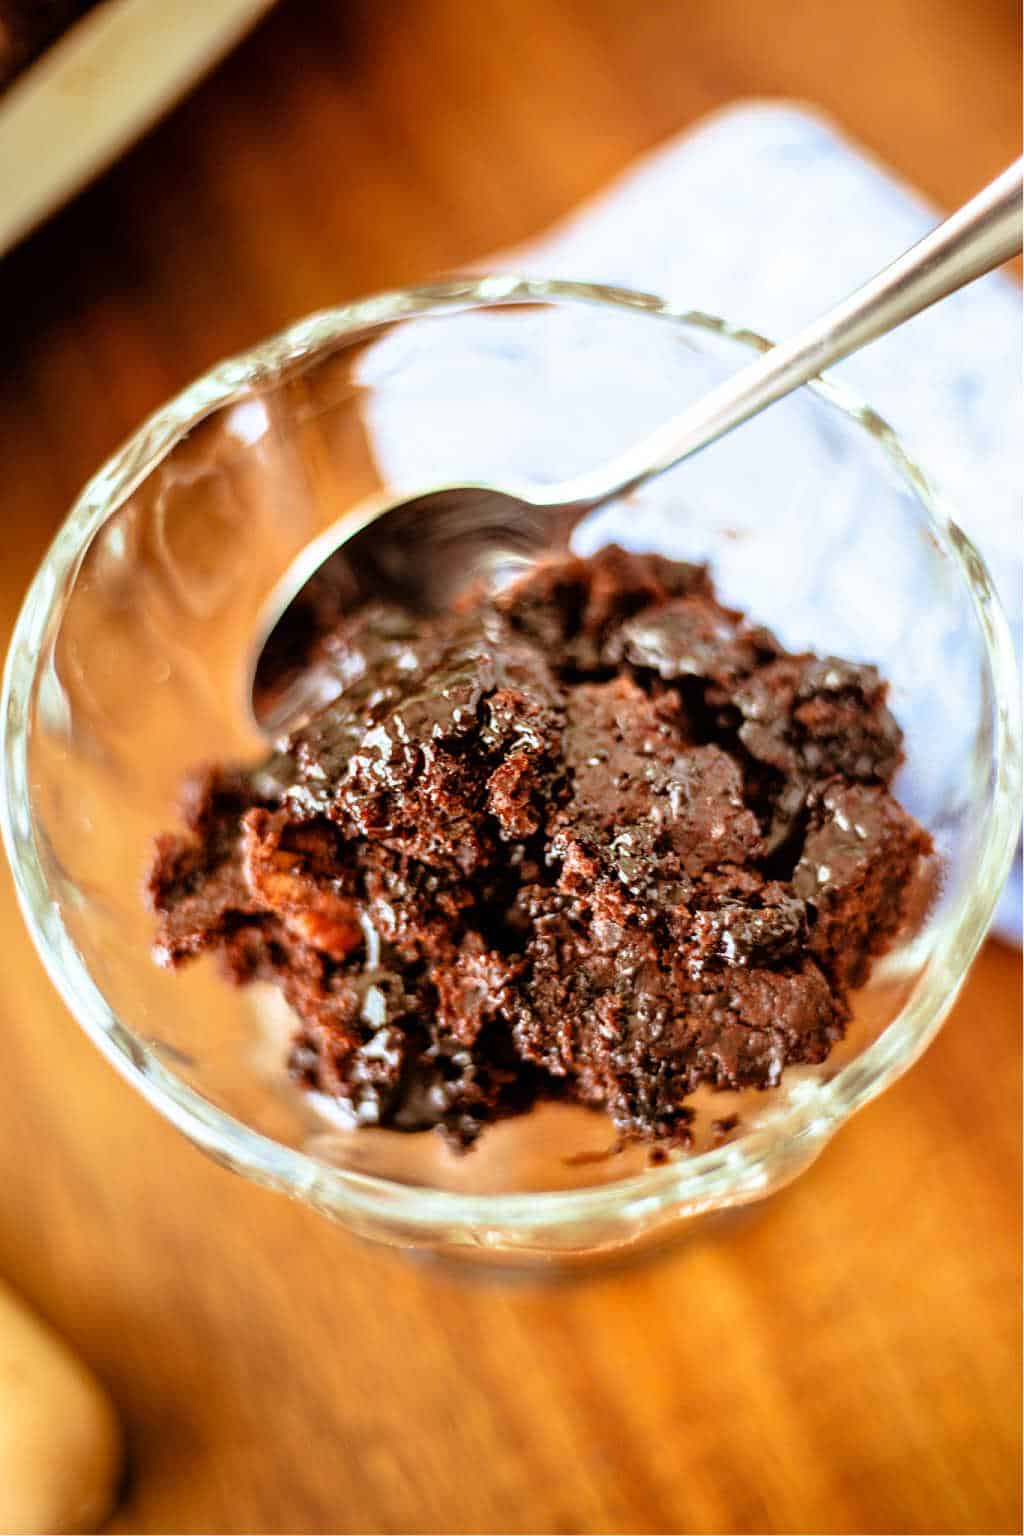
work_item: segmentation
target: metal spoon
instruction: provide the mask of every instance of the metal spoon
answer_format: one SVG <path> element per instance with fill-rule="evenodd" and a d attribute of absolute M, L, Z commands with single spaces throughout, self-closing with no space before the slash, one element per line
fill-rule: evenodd
<path fill-rule="evenodd" d="M 1022 251 L 1024 160 L 1019 160 L 942 224 L 837 306 L 773 348 L 612 460 L 577 478 L 548 486 L 505 488 L 484 484 L 431 486 L 413 495 L 362 502 L 309 547 L 276 591 L 254 647 L 249 694 L 258 725 L 272 732 L 282 724 L 281 711 L 261 685 L 274 652 L 273 633 L 325 563 L 331 559 L 351 601 L 384 596 L 425 612 L 443 611 L 472 574 L 494 573 L 564 543 L 578 521 L 595 507 L 640 485 L 711 443 L 817 374 Z"/>

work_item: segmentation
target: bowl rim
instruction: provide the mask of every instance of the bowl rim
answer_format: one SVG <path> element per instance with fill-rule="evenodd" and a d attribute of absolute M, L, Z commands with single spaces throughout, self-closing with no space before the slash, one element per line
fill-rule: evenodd
<path fill-rule="evenodd" d="M 806 1082 L 767 1127 L 753 1129 L 720 1148 L 666 1162 L 623 1180 L 568 1190 L 471 1194 L 403 1183 L 338 1167 L 255 1131 L 184 1083 L 119 1019 L 93 980 L 50 894 L 39 847 L 27 771 L 31 710 L 40 657 L 57 626 L 61 609 L 93 537 L 145 478 L 200 421 L 252 389 L 272 387 L 291 369 L 402 319 L 497 306 L 581 303 L 640 312 L 764 352 L 772 345 L 761 333 L 645 293 L 596 283 L 487 274 L 382 293 L 311 314 L 250 349 L 213 367 L 149 417 L 85 485 L 45 556 L 23 602 L 9 645 L 0 710 L 3 734 L 0 823 L 23 917 L 52 982 L 70 1011 L 100 1049 L 162 1115 L 217 1161 L 261 1183 L 295 1195 L 338 1217 L 383 1218 L 413 1232 L 436 1228 L 487 1242 L 500 1230 L 537 1233 L 613 1215 L 629 1221 L 681 1206 L 690 1213 L 753 1199 L 773 1184 L 773 1167 L 799 1143 L 808 1161 L 840 1124 L 903 1073 L 930 1043 L 953 1002 L 988 927 L 1016 846 L 1020 759 L 1015 657 L 1009 630 L 984 561 L 924 471 L 913 461 L 888 423 L 850 391 L 827 376 L 802 386 L 869 432 L 924 508 L 933 538 L 959 569 L 984 640 L 995 700 L 992 736 L 996 781 L 976 873 L 930 949 L 928 968 L 906 1004 L 878 1038 L 827 1082 Z"/>

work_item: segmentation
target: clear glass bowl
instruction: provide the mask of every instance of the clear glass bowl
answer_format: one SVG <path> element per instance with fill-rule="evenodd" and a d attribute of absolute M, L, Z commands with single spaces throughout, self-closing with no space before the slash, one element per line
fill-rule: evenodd
<path fill-rule="evenodd" d="M 680 312 L 651 297 L 581 284 L 527 282 L 500 276 L 390 294 L 311 317 L 243 357 L 217 367 L 149 420 L 87 486 L 47 555 L 25 601 L 9 654 L 4 705 L 4 832 L 25 916 L 53 981 L 94 1041 L 163 1114 L 220 1163 L 305 1201 L 367 1237 L 501 1261 L 568 1260 L 660 1239 L 698 1217 L 764 1197 L 808 1165 L 843 1121 L 905 1070 L 935 1034 L 984 935 L 1016 841 L 1018 766 L 1012 651 L 984 564 L 884 422 L 832 382 L 809 387 L 624 502 L 595 513 L 577 533 L 582 549 L 609 541 L 710 562 L 723 597 L 774 628 L 786 644 L 875 662 L 889 679 L 908 748 L 898 793 L 933 833 L 943 861 L 943 886 L 914 940 L 886 958 L 857 1000 L 851 1033 L 823 1067 L 790 1072 L 772 1093 L 710 1096 L 701 1119 L 741 1114 L 731 1138 L 649 1166 L 643 1149 L 610 1150 L 615 1137 L 602 1115 L 556 1105 L 493 1128 L 461 1159 L 433 1136 L 347 1129 L 289 1085 L 283 1068 L 287 1013 L 273 993 L 229 987 L 206 961 L 171 976 L 151 962 L 152 922 L 140 890 L 154 834 L 173 825 L 175 792 L 184 772 L 203 760 L 255 760 L 264 750 L 243 705 L 250 640 L 269 594 L 312 540 L 362 497 L 446 481 L 556 480 L 593 466 L 717 383 L 766 342 L 710 316 Z"/>

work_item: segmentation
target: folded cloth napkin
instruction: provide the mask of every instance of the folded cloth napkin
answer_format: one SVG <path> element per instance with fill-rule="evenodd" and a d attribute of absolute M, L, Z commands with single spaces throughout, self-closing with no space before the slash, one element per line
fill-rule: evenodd
<path fill-rule="evenodd" d="M 781 336 L 823 311 L 929 230 L 942 215 L 813 112 L 784 103 L 752 102 L 728 108 L 645 158 L 604 192 L 540 239 L 502 258 L 497 266 L 534 276 L 596 281 L 635 288 Z M 1020 518 L 1024 471 L 1021 298 L 1015 283 L 996 273 L 968 287 L 838 366 L 834 372 L 885 416 L 944 492 L 989 565 L 1020 649 L 1022 604 Z M 1021 870 L 1019 858 L 995 920 L 1001 937 L 1021 942 Z"/>

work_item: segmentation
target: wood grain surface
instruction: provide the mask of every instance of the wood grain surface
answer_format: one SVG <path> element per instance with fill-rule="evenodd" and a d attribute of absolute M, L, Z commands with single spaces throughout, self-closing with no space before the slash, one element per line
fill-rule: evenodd
<path fill-rule="evenodd" d="M 1020 958 L 993 942 L 984 952 L 941 1039 L 911 1075 L 846 1129 L 808 1176 L 725 1236 L 697 1240 L 658 1260 L 559 1283 L 488 1282 L 358 1244 L 322 1220 L 207 1163 L 101 1061 L 51 991 L 22 927 L 6 875 L 0 893 L 4 985 L 0 994 L 0 1270 L 67 1334 L 111 1387 L 126 1423 L 133 1469 L 113 1531 L 622 1532 L 997 1532 L 1020 1531 Z M 0 265 L 0 619 L 7 634 L 29 577 L 81 482 L 142 416 L 207 365 L 314 307 L 460 265 L 539 230 L 649 147 L 713 107 L 741 96 L 782 94 L 814 101 L 941 204 L 954 205 L 1019 152 L 1020 39 L 1017 0 L 890 0 L 885 4 L 655 0 L 290 0 L 113 172 Z"/>

